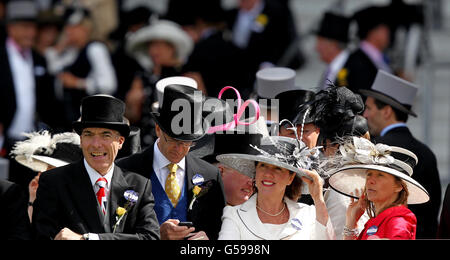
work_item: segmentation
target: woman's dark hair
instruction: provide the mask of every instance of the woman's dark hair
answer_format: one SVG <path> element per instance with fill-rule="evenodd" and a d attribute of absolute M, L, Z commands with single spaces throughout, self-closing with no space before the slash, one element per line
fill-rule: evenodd
<path fill-rule="evenodd" d="M 296 201 L 301 197 L 302 191 L 302 186 L 303 182 L 301 179 L 295 172 L 289 171 L 289 174 L 293 174 L 295 175 L 294 179 L 291 184 L 287 186 L 285 192 L 284 196 L 294 201 Z M 253 189 L 256 193 L 258 190 L 256 186 L 254 181 L 253 184 Z M 259 162 L 257 161 L 255 161 L 255 168 Z"/>

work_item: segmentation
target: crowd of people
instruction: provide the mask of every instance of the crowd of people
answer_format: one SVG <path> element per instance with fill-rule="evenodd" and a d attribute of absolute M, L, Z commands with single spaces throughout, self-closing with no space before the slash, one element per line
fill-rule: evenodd
<path fill-rule="evenodd" d="M 161 15 L 145 6 L 134 6 L 126 10 L 119 9 L 123 1 L 97 1 L 103 11 L 118 9 L 116 18 L 105 19 L 88 1 L 52 1 L 4 0 L 0 4 L 4 9 L 3 30 L 0 34 L 0 138 L 1 156 L 9 160 L 8 180 L 0 180 L 0 202 L 6 206 L 5 214 L 0 214 L 1 232 L 8 239 L 99 240 L 183 240 L 400 239 L 450 238 L 449 191 L 441 199 L 441 184 L 435 155 L 428 146 L 414 137 L 406 124 L 409 116 L 417 116 L 412 107 L 419 88 L 393 52 L 396 32 L 423 24 L 420 6 L 394 1 L 389 5 L 364 7 L 350 16 L 329 12 L 324 13 L 315 32 L 317 53 L 327 68 L 317 85 L 306 89 L 295 82 L 296 72 L 305 62 L 298 40 L 297 29 L 287 1 L 269 0 L 238 0 L 236 9 L 224 10 L 220 0 L 169 0 L 166 13 Z M 394 15 L 400 7 L 412 14 L 406 20 Z M 357 40 L 351 44 L 350 26 L 354 22 L 357 26 Z"/>

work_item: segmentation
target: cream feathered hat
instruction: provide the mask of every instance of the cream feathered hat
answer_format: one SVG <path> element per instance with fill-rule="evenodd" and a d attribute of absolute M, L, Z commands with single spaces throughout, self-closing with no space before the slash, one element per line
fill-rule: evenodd
<path fill-rule="evenodd" d="M 406 183 L 409 193 L 407 204 L 420 204 L 429 201 L 429 194 L 423 186 L 411 177 L 413 173 L 413 167 L 417 164 L 418 160 L 417 156 L 409 150 L 403 148 L 381 144 L 374 144 L 365 138 L 357 137 L 353 137 L 341 144 L 337 155 L 330 159 L 330 164 L 333 169 L 327 172 L 330 176 L 329 181 L 330 186 L 337 191 L 345 195 L 352 197 L 352 193 L 365 187 L 367 170 L 376 170 L 384 172 L 400 178 Z M 408 158 L 404 160 L 397 159 L 396 157 L 401 158 Z M 400 155 L 394 157 L 394 153 Z"/>
<path fill-rule="evenodd" d="M 69 132 L 52 135 L 47 131 L 38 132 L 27 133 L 23 134 L 28 138 L 26 140 L 17 142 L 14 146 L 10 154 L 19 163 L 37 172 L 42 172 L 47 170 L 48 166 L 59 167 L 82 159 L 82 152 L 80 146 L 80 138 L 78 134 Z"/>

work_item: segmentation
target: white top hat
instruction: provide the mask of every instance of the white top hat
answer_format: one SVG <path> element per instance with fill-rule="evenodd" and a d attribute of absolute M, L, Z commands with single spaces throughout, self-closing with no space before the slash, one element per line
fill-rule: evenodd
<path fill-rule="evenodd" d="M 197 82 L 193 79 L 188 77 L 180 76 L 175 76 L 171 77 L 168 77 L 161 79 L 156 83 L 157 95 L 158 103 L 160 108 L 162 107 L 164 90 L 166 86 L 171 85 L 181 85 L 188 86 L 193 88 L 198 89 L 198 87 Z"/>
<path fill-rule="evenodd" d="M 394 75 L 388 73 L 382 70 L 378 70 L 376 77 L 372 85 L 371 89 L 361 89 L 360 92 L 364 95 L 372 97 L 385 103 L 405 113 L 407 113 L 417 117 L 417 116 L 411 109 L 418 91 L 418 87 L 411 83 Z"/>

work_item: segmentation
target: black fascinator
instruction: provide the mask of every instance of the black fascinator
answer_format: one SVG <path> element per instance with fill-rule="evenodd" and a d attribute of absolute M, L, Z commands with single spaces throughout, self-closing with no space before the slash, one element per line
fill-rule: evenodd
<path fill-rule="evenodd" d="M 314 124 L 320 128 L 320 132 L 323 137 L 333 140 L 338 136 L 342 135 L 344 128 L 349 128 L 347 126 L 349 122 L 355 122 L 355 117 L 364 111 L 364 103 L 360 95 L 353 92 L 345 87 L 339 87 L 332 85 L 328 88 L 320 91 L 316 94 L 315 100 L 310 103 L 309 109 L 309 113 L 311 113 L 315 119 Z"/>

